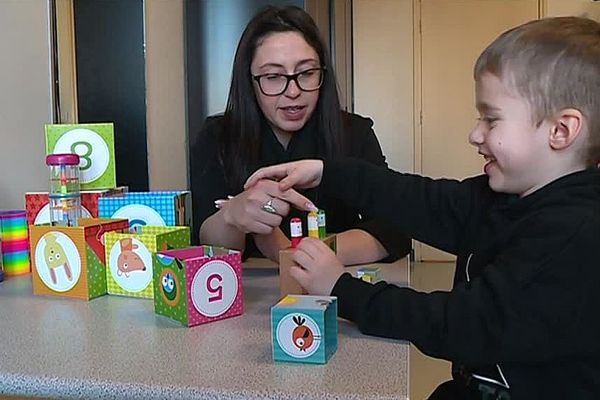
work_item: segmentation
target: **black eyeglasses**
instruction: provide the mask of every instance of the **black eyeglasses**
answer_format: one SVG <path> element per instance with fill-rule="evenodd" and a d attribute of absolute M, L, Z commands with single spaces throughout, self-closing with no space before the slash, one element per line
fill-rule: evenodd
<path fill-rule="evenodd" d="M 267 96 L 276 96 L 280 95 L 286 91 L 289 85 L 290 81 L 294 81 L 300 90 L 307 92 L 314 91 L 320 88 L 323 82 L 325 67 L 321 67 L 317 68 L 312 68 L 293 74 L 268 73 L 259 75 L 252 75 L 253 80 L 257 82 L 262 93 Z"/>

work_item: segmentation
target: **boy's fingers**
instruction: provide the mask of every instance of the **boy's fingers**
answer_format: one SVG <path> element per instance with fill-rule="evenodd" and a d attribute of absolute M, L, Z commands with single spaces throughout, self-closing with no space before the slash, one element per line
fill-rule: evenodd
<path fill-rule="evenodd" d="M 297 248 L 297 250 L 293 253 L 292 258 L 292 259 L 304 269 L 308 271 L 312 270 L 312 264 L 314 263 L 314 259 L 310 254 L 306 252 L 301 249 Z"/>
<path fill-rule="evenodd" d="M 319 239 L 311 237 L 305 237 L 298 246 L 298 250 L 306 253 L 314 259 L 318 257 L 322 250 L 319 245 L 323 242 Z"/>
<path fill-rule="evenodd" d="M 291 266 L 290 270 L 289 272 L 291 277 L 295 279 L 303 288 L 306 288 L 310 279 L 308 274 L 305 270 L 300 267 L 296 266 Z"/>
<path fill-rule="evenodd" d="M 275 165 L 261 168 L 255 172 L 249 177 L 244 185 L 244 189 L 251 187 L 255 184 L 262 179 L 278 180 L 287 176 L 287 167 L 285 163 L 280 165 Z"/>
<path fill-rule="evenodd" d="M 284 191 L 289 189 L 293 187 L 300 181 L 301 177 L 297 170 L 295 169 L 294 169 L 290 171 L 286 171 L 288 172 L 286 176 L 279 182 L 279 186 L 280 190 Z"/>

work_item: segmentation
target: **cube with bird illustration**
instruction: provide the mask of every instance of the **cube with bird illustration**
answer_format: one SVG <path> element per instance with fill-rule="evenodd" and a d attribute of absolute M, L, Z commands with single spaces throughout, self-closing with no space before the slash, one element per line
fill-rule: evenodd
<path fill-rule="evenodd" d="M 49 224 L 30 226 L 30 246 L 32 269 L 33 292 L 37 295 L 48 295 L 77 298 L 89 300 L 107 293 L 106 276 L 106 264 L 104 240 L 105 234 L 109 232 L 124 232 L 128 230 L 128 221 L 124 219 L 110 219 L 84 218 L 79 220 L 79 226 L 73 227 L 53 226 Z"/>
<path fill-rule="evenodd" d="M 152 282 L 153 278 L 153 254 L 160 251 L 190 247 L 190 228 L 186 226 L 167 227 L 163 226 L 140 226 L 137 233 L 125 233 L 111 232 L 105 235 L 105 241 L 107 285 L 108 294 L 111 294 L 152 299 L 154 291 Z"/>
<path fill-rule="evenodd" d="M 272 353 L 274 361 L 325 364 L 337 349 L 337 335 L 338 331 L 337 318 L 337 298 L 330 296 L 287 295 L 271 308 Z"/>
<path fill-rule="evenodd" d="M 189 327 L 207 323 L 243 314 L 243 297 L 241 252 L 214 246 L 195 246 L 181 249 L 162 251 L 155 254 L 153 267 L 154 283 L 154 299 L 155 313 L 175 320 Z"/>

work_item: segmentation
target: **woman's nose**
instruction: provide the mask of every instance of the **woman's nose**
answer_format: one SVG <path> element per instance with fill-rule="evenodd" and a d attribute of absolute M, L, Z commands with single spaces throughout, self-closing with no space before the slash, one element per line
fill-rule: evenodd
<path fill-rule="evenodd" d="M 294 98 L 298 96 L 301 92 L 297 82 L 294 80 L 290 80 L 290 81 L 287 88 L 284 93 L 287 97 L 291 97 Z"/>

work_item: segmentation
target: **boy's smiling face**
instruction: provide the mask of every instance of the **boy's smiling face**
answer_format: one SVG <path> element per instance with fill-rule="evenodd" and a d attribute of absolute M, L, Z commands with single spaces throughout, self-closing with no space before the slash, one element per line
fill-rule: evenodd
<path fill-rule="evenodd" d="M 551 149 L 548 143 L 548 138 L 552 128 L 551 124 L 545 119 L 537 128 L 533 120 L 531 108 L 528 102 L 512 90 L 498 77 L 485 71 L 476 82 L 476 106 L 480 116 L 477 124 L 469 136 L 469 142 L 476 147 L 485 160 L 484 172 L 488 175 L 490 188 L 495 191 L 516 194 L 524 196 L 538 189 L 553 180 L 553 170 Z"/>

